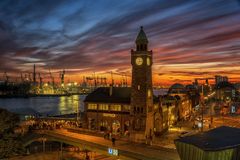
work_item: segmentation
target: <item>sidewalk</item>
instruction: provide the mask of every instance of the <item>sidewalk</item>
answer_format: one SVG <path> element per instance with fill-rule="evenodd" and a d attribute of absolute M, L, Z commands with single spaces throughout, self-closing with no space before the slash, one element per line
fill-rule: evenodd
<path fill-rule="evenodd" d="M 120 155 L 124 155 L 130 158 L 136 159 L 151 160 L 178 160 L 180 159 L 176 151 L 177 150 L 169 149 L 164 149 L 163 147 L 153 146 L 148 146 L 150 145 L 136 143 L 118 140 L 116 140 L 116 144 L 114 147 L 112 146 L 112 142 L 109 140 L 107 140 L 102 137 L 97 137 L 95 136 L 82 134 L 69 132 L 65 130 L 58 130 L 54 131 L 50 131 L 51 134 L 55 134 L 65 136 L 69 138 L 79 139 L 80 140 L 92 143 L 96 145 L 104 146 L 107 148 L 113 148 L 118 149 Z"/>

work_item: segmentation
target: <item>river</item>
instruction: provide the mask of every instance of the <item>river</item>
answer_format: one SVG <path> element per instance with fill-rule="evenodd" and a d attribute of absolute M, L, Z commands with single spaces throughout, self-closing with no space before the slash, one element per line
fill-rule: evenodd
<path fill-rule="evenodd" d="M 6 98 L 0 99 L 0 108 L 4 108 L 12 112 L 25 115 L 40 115 L 45 116 L 50 115 L 48 116 L 55 115 L 65 114 L 76 113 L 77 111 L 77 107 L 79 107 L 80 111 L 84 111 L 84 106 L 83 102 L 86 96 L 87 95 L 71 95 L 73 96 L 69 96 L 49 97 L 40 97 L 20 98 Z"/>

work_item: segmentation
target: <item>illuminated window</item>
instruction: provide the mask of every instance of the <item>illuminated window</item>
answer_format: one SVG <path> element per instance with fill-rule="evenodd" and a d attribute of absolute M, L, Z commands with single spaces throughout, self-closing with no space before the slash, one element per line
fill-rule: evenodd
<path fill-rule="evenodd" d="M 137 86 L 138 90 L 140 90 L 140 85 Z"/>
<path fill-rule="evenodd" d="M 108 110 L 109 108 L 108 109 L 108 104 L 99 104 L 99 110 Z"/>
<path fill-rule="evenodd" d="M 123 110 L 128 111 L 130 111 L 130 105 L 123 105 Z"/>
<path fill-rule="evenodd" d="M 151 91 L 152 90 L 148 89 L 148 93 L 147 94 L 149 99 L 151 96 Z"/>
<path fill-rule="evenodd" d="M 88 109 L 91 110 L 97 110 L 97 104 L 95 104 L 89 103 L 88 105 Z"/>
<path fill-rule="evenodd" d="M 111 105 L 110 107 L 111 111 L 121 111 L 121 105 Z"/>

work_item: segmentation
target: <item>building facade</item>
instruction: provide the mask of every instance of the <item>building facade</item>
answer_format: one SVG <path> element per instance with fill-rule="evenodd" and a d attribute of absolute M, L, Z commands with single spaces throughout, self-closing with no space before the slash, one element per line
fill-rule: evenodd
<path fill-rule="evenodd" d="M 115 133 L 125 132 L 129 130 L 130 122 L 130 102 L 131 88 L 129 87 L 101 87 L 99 88 L 98 88 L 87 96 L 85 100 L 85 108 L 86 114 L 87 128 L 93 130 L 107 131 L 111 131 Z"/>

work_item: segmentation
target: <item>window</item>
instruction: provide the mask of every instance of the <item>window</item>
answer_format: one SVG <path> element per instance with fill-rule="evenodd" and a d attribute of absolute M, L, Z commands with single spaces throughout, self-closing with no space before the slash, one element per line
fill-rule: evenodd
<path fill-rule="evenodd" d="M 99 110 L 108 110 L 109 109 L 108 104 L 99 104 Z"/>
<path fill-rule="evenodd" d="M 137 86 L 138 90 L 140 90 L 140 85 Z"/>
<path fill-rule="evenodd" d="M 140 109 L 141 108 L 137 107 L 137 113 L 139 113 Z"/>
<path fill-rule="evenodd" d="M 97 110 L 97 104 L 95 104 L 89 103 L 88 105 L 88 109 L 91 110 Z"/>
<path fill-rule="evenodd" d="M 150 97 L 151 99 L 151 90 L 149 88 L 147 94 L 149 99 Z"/>
<path fill-rule="evenodd" d="M 123 110 L 126 111 L 130 111 L 130 105 L 123 105 Z"/>
<path fill-rule="evenodd" d="M 111 111 L 121 111 L 121 105 L 111 105 L 110 107 Z"/>

